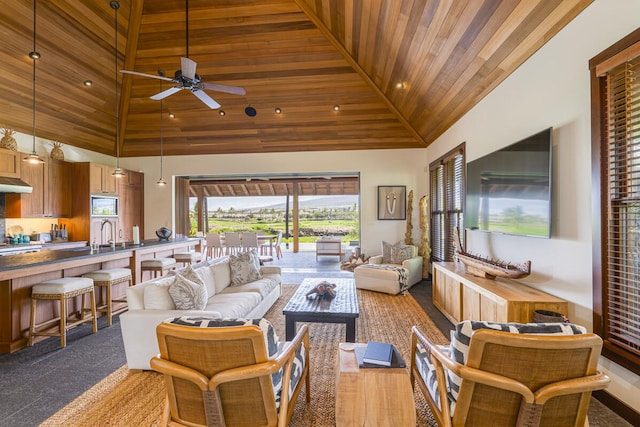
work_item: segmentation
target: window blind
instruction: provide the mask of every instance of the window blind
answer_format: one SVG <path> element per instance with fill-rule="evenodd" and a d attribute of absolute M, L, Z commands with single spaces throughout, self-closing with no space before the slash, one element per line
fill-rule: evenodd
<path fill-rule="evenodd" d="M 462 231 L 463 225 L 464 177 L 464 150 L 459 147 L 431 165 L 430 170 L 431 232 L 432 257 L 433 261 L 452 261 L 454 254 L 453 241 L 452 237 L 456 226 Z"/>
<path fill-rule="evenodd" d="M 640 57 L 636 57 L 610 70 L 605 78 L 606 104 L 605 124 L 606 136 L 606 146 L 603 152 L 606 167 L 607 181 L 606 189 L 607 205 L 604 221 L 607 228 L 608 240 L 604 249 L 607 269 L 603 299 L 605 314 L 605 341 L 615 345 L 640 357 L 640 79 Z"/>

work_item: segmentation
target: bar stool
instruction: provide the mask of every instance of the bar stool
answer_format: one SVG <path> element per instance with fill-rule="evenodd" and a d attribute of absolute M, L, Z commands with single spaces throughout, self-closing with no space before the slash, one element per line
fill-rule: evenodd
<path fill-rule="evenodd" d="M 114 314 L 119 314 L 127 309 L 127 305 L 123 304 L 117 307 L 112 303 L 126 303 L 126 299 L 112 299 L 112 286 L 128 281 L 128 286 L 132 286 L 132 277 L 131 270 L 127 268 L 113 268 L 98 270 L 83 274 L 82 277 L 91 278 L 95 286 L 100 287 L 100 296 L 102 296 L 102 287 L 106 288 L 106 303 L 96 307 L 96 311 L 105 312 L 107 316 L 107 325 L 112 326 L 112 318 Z"/>
<path fill-rule="evenodd" d="M 176 268 L 176 259 L 172 258 L 154 258 L 150 259 L 141 261 L 141 277 L 143 277 L 145 271 L 150 271 L 153 279 L 159 275 L 157 274 L 163 275 L 168 271 Z"/>
<path fill-rule="evenodd" d="M 33 285 L 31 297 L 30 330 L 28 343 L 29 347 L 33 345 L 33 338 L 36 336 L 60 336 L 61 348 L 66 347 L 66 334 L 67 330 L 80 324 L 91 321 L 92 323 L 92 333 L 97 333 L 97 321 L 93 280 L 89 278 L 75 277 L 67 277 L 47 281 Z M 60 316 L 40 323 L 36 323 L 36 306 L 38 300 L 58 300 Z M 67 300 L 77 296 L 81 296 L 81 307 L 78 321 L 70 322 L 67 304 Z M 59 332 L 37 332 L 38 328 L 43 328 L 59 321 Z M 91 315 L 85 319 L 85 298 L 85 294 L 89 294 Z"/>
<path fill-rule="evenodd" d="M 191 251 L 187 252 L 174 253 L 173 257 L 177 262 L 182 264 L 185 266 L 194 262 L 198 262 L 202 260 L 202 253 L 195 251 Z"/>

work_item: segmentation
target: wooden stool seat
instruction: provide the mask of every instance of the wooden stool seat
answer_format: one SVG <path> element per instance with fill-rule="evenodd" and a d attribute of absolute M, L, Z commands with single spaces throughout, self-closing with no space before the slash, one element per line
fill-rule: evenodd
<path fill-rule="evenodd" d="M 167 271 L 175 269 L 177 264 L 176 259 L 172 258 L 154 258 L 150 259 L 141 261 L 141 275 L 144 275 L 144 271 L 150 271 L 153 278 L 158 276 L 158 272 L 162 276 Z"/>
<path fill-rule="evenodd" d="M 202 260 L 202 253 L 195 251 L 188 252 L 184 252 L 176 253 L 172 256 L 176 261 L 185 265 L 190 264 L 194 262 L 198 262 Z"/>
<path fill-rule="evenodd" d="M 32 287 L 30 322 L 30 329 L 28 345 L 32 347 L 34 336 L 60 336 L 61 347 L 66 347 L 66 331 L 71 328 L 83 323 L 92 321 L 92 333 L 97 333 L 97 321 L 94 291 L 94 284 L 92 278 L 74 277 L 66 277 L 35 284 Z M 36 323 L 36 308 L 38 300 L 58 300 L 60 315 L 58 317 L 45 321 L 40 324 Z M 67 300 L 77 296 L 81 296 L 81 307 L 78 313 L 78 320 L 70 322 L 67 306 Z M 44 328 L 55 323 L 59 323 L 59 332 L 38 331 L 39 328 Z M 85 318 L 85 297 L 89 293 L 91 316 Z"/>
<path fill-rule="evenodd" d="M 112 299 L 112 286 L 128 281 L 128 286 L 132 286 L 132 277 L 131 270 L 127 268 L 112 268 L 93 271 L 83 275 L 83 277 L 92 279 L 95 286 L 106 288 L 106 295 L 105 304 L 96 307 L 96 311 L 105 312 L 107 316 L 107 322 L 108 326 L 112 326 L 112 318 L 114 314 L 119 314 L 127 309 L 126 299 Z M 112 303 L 124 303 L 117 306 Z M 102 296 L 101 291 L 99 296 Z"/>

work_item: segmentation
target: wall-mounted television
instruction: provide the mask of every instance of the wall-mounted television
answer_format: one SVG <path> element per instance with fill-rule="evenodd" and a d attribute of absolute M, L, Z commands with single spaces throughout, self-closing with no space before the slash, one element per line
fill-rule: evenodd
<path fill-rule="evenodd" d="M 548 128 L 536 134 L 482 157 L 467 163 L 466 174 L 465 225 L 467 229 L 509 234 L 549 238 L 551 233 L 552 139 L 553 128 Z"/>

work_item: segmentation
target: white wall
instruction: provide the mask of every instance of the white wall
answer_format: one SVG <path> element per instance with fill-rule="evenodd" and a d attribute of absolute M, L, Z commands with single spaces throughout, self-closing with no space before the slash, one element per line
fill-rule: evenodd
<path fill-rule="evenodd" d="M 413 233 L 414 243 L 419 244 L 418 201 L 427 191 L 426 152 L 422 149 L 346 151 L 324 152 L 244 154 L 232 155 L 188 156 L 164 157 L 163 176 L 170 185 L 161 188 L 155 184 L 160 176 L 159 167 L 159 158 L 153 157 L 130 159 L 121 159 L 121 166 L 128 169 L 145 171 L 145 238 L 155 238 L 154 230 L 162 226 L 173 227 L 173 184 L 171 177 L 189 175 L 211 175 L 289 173 L 296 173 L 359 172 L 361 180 L 360 184 L 361 224 L 361 245 L 365 254 L 374 255 L 380 253 L 380 240 L 392 242 L 404 239 L 406 222 L 390 220 L 378 221 L 377 216 L 377 185 L 405 185 L 408 192 L 414 189 L 413 216 Z"/>
<path fill-rule="evenodd" d="M 552 239 L 543 239 L 491 234 L 476 231 L 468 233 L 467 250 L 514 262 L 531 260 L 533 274 L 521 281 L 570 301 L 569 318 L 592 329 L 592 258 L 591 209 L 590 90 L 588 60 L 637 28 L 640 22 L 640 3 L 636 0 L 597 0 L 506 80 L 427 149 L 429 162 L 466 140 L 466 156 L 469 161 L 551 126 L 554 127 L 552 217 Z M 600 365 L 612 378 L 613 382 L 607 391 L 640 412 L 640 377 L 603 358 Z"/>

